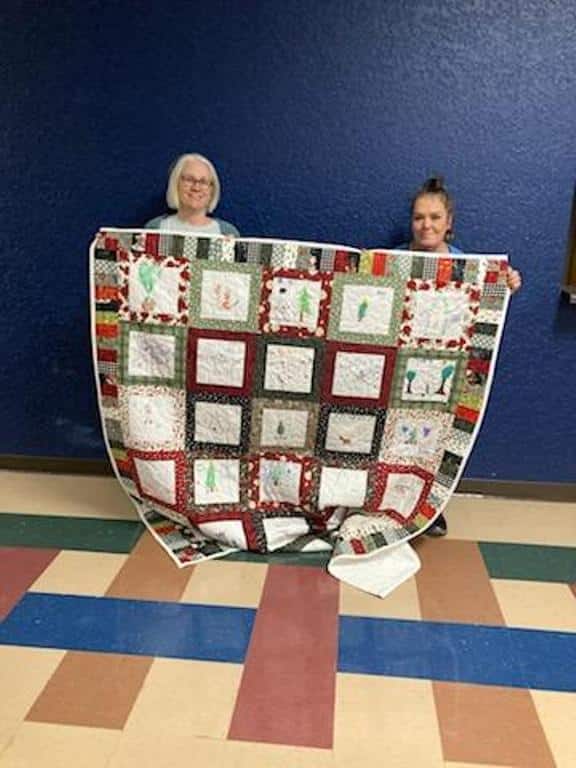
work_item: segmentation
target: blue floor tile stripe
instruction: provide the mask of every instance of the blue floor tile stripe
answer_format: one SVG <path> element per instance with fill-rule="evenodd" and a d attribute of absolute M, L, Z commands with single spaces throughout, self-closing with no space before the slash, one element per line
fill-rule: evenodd
<path fill-rule="evenodd" d="M 338 672 L 402 677 L 560 691 L 576 691 L 576 633 L 557 632 L 450 623 L 341 616 L 340 621 Z M 0 625 L 0 644 L 239 663 L 244 663 L 256 613 L 255 609 L 38 593 L 28 593 Z"/>
<path fill-rule="evenodd" d="M 0 644 L 188 659 L 242 663 L 246 654 L 255 614 L 254 609 L 118 599 L 72 596 L 29 592 L 0 625 Z"/>
<path fill-rule="evenodd" d="M 572 633 L 452 623 L 365 618 L 342 616 L 340 622 L 339 671 L 359 674 L 382 675 L 560 691 L 576 691 L 576 633 Z"/>

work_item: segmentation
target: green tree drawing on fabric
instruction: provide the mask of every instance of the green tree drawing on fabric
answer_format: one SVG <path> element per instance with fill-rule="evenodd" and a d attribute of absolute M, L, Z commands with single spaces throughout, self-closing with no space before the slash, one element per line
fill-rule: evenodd
<path fill-rule="evenodd" d="M 358 306 L 357 314 L 357 318 L 360 323 L 363 320 L 367 313 L 369 306 L 369 302 L 367 297 L 364 297 L 361 302 Z"/>
<path fill-rule="evenodd" d="M 276 430 L 278 436 L 281 437 L 284 435 L 286 430 L 283 421 L 280 419 L 278 422 Z"/>
<path fill-rule="evenodd" d="M 311 313 L 311 295 L 306 286 L 305 286 L 298 292 L 297 296 L 299 315 L 299 321 L 303 323 L 305 316 L 312 314 Z"/>
<path fill-rule="evenodd" d="M 416 371 L 412 370 L 407 370 L 405 376 L 406 379 L 408 383 L 406 391 L 407 394 L 412 394 L 412 386 L 413 382 L 417 375 Z"/>
<path fill-rule="evenodd" d="M 139 264 L 138 273 L 138 278 L 145 292 L 146 296 L 142 303 L 142 309 L 147 312 L 150 312 L 154 309 L 155 303 L 151 295 L 153 292 L 161 269 L 159 265 L 149 260 L 144 260 Z"/>
<path fill-rule="evenodd" d="M 160 266 L 148 260 L 145 260 L 140 263 L 138 271 L 138 277 L 146 293 L 149 295 L 153 292 L 160 270 Z"/>
<path fill-rule="evenodd" d="M 445 386 L 447 381 L 453 374 L 455 370 L 455 365 L 450 363 L 444 366 L 441 372 L 441 383 L 440 387 L 435 394 L 445 395 Z"/>
<path fill-rule="evenodd" d="M 210 461 L 206 471 L 205 484 L 208 491 L 213 492 L 216 488 L 216 470 L 212 461 Z"/>
<path fill-rule="evenodd" d="M 282 478 L 283 470 L 281 464 L 277 463 L 270 469 L 270 478 L 274 486 L 278 486 Z"/>

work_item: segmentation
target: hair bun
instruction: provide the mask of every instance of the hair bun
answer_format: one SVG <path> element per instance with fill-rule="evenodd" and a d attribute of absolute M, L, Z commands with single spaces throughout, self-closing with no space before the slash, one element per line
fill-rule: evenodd
<path fill-rule="evenodd" d="M 430 193 L 445 192 L 444 177 L 440 175 L 436 175 L 428 178 L 423 185 L 423 191 Z"/>
<path fill-rule="evenodd" d="M 453 221 L 454 211 L 454 204 L 451 196 L 444 184 L 444 176 L 436 174 L 427 179 L 418 190 L 412 200 L 411 207 L 411 212 L 413 215 L 415 206 L 420 197 L 427 195 L 435 195 L 442 201 L 451 220 Z"/>

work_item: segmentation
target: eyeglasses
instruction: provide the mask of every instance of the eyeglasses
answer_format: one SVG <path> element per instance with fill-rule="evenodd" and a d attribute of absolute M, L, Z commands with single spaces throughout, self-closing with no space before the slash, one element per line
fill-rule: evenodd
<path fill-rule="evenodd" d="M 212 185 L 213 182 L 211 180 L 204 178 L 197 178 L 193 176 L 181 174 L 180 179 L 183 183 L 203 188 L 207 188 Z"/>

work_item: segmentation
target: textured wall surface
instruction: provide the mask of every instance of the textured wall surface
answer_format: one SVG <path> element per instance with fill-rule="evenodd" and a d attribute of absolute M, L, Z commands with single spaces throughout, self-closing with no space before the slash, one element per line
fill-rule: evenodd
<path fill-rule="evenodd" d="M 1 305 L 0 454 L 104 457 L 91 369 L 87 292 L 87 246 L 99 225 L 133 226 L 162 211 L 166 169 L 175 154 L 199 150 L 212 158 L 221 172 L 224 190 L 219 215 L 234 222 L 244 234 L 312 239 L 366 246 L 391 246 L 407 236 L 409 199 L 429 172 L 444 172 L 457 201 L 457 242 L 468 252 L 507 252 L 524 274 L 525 287 L 513 300 L 490 405 L 467 477 L 576 482 L 576 420 L 574 413 L 576 310 L 559 302 L 571 202 L 576 176 L 575 3 L 571 0 L 411 0 L 312 0 L 194 3 L 172 0 L 162 3 L 104 1 L 46 3 L 6 1 L 0 13 L 2 51 L 0 145 L 4 175 L 0 201 Z"/>

